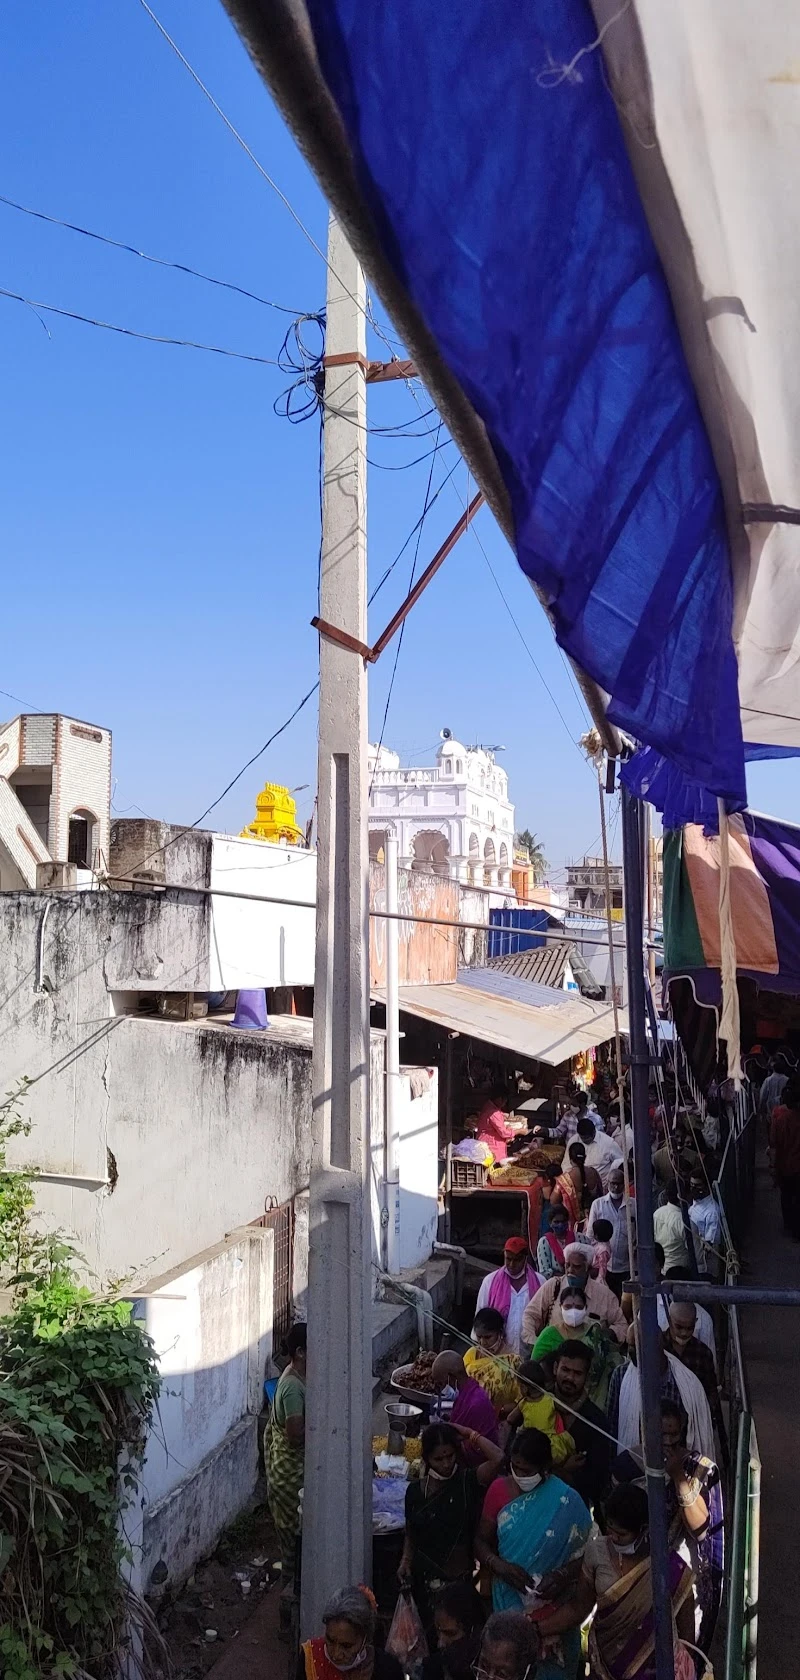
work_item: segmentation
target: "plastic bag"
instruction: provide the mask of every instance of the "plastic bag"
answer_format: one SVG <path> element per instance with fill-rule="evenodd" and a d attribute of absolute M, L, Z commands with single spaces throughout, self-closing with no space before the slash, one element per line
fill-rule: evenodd
<path fill-rule="evenodd" d="M 405 1668 L 409 1668 L 429 1655 L 427 1641 L 420 1615 L 413 1597 L 408 1589 L 402 1589 L 398 1598 L 385 1648 L 388 1653 L 396 1657 Z"/>

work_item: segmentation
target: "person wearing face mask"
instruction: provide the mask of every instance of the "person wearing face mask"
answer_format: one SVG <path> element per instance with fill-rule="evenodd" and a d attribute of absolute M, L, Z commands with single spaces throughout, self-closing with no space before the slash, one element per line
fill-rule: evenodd
<path fill-rule="evenodd" d="M 621 1300 L 623 1283 L 626 1277 L 633 1275 L 628 1255 L 628 1225 L 625 1198 L 624 1169 L 621 1161 L 610 1168 L 608 1179 L 608 1192 L 592 1204 L 588 1224 L 589 1235 L 595 1235 L 598 1222 L 606 1221 L 611 1224 L 610 1255 L 605 1281 L 617 1298 Z M 631 1205 L 631 1227 L 635 1258 L 635 1208 Z"/>
<path fill-rule="evenodd" d="M 518 1378 L 520 1360 L 506 1341 L 505 1324 L 501 1313 L 492 1307 L 486 1307 L 476 1313 L 472 1331 L 475 1345 L 466 1350 L 463 1357 L 466 1374 L 483 1388 L 500 1418 L 506 1418 L 519 1401 L 521 1393 Z"/>
<path fill-rule="evenodd" d="M 326 1605 L 322 1619 L 325 1631 L 322 1636 L 305 1642 L 301 1648 L 295 1680 L 338 1680 L 341 1675 L 353 1676 L 353 1680 L 403 1680 L 403 1669 L 395 1657 L 375 1647 L 377 1620 L 376 1602 L 369 1589 L 361 1586 L 340 1590 Z"/>
<path fill-rule="evenodd" d="M 557 1203 L 550 1212 L 549 1229 L 540 1237 L 537 1249 L 537 1268 L 544 1281 L 564 1275 L 565 1268 L 564 1251 L 565 1247 L 574 1241 L 574 1234 L 566 1207 Z"/>
<path fill-rule="evenodd" d="M 467 1373 L 463 1356 L 454 1350 L 444 1350 L 436 1358 L 431 1369 L 431 1380 L 439 1393 L 456 1391 L 450 1421 L 471 1433 L 490 1440 L 496 1445 L 499 1441 L 499 1422 L 497 1412 L 484 1388 Z M 463 1454 L 466 1463 L 476 1466 L 482 1462 L 481 1452 L 466 1441 Z"/>
<path fill-rule="evenodd" d="M 473 1680 L 473 1672 L 479 1655 L 483 1630 L 487 1619 L 487 1612 L 484 1601 L 471 1583 L 465 1581 L 449 1584 L 441 1589 L 434 1602 L 434 1619 L 437 1647 L 422 1663 L 421 1680 Z"/>
<path fill-rule="evenodd" d="M 501 1314 L 505 1325 L 505 1338 L 510 1351 L 518 1356 L 521 1351 L 521 1333 L 523 1316 L 529 1303 L 541 1286 L 543 1279 L 531 1265 L 527 1241 L 521 1236 L 512 1236 L 505 1242 L 503 1253 L 504 1266 L 486 1276 L 481 1284 L 476 1305 L 477 1313 L 486 1308 L 493 1308 Z"/>
<path fill-rule="evenodd" d="M 397 1576 L 402 1586 L 410 1586 L 425 1628 L 433 1631 L 433 1602 L 436 1594 L 448 1581 L 471 1581 L 474 1569 L 475 1536 L 485 1490 L 502 1465 L 504 1454 L 495 1443 L 466 1428 L 459 1428 L 451 1424 L 430 1424 L 421 1436 L 422 1471 L 418 1480 L 410 1481 L 405 1498 L 405 1541 Z M 477 1469 L 465 1463 L 464 1447 L 471 1447 L 479 1460 Z"/>
<path fill-rule="evenodd" d="M 622 1351 L 615 1337 L 590 1313 L 586 1288 L 572 1287 L 566 1278 L 560 1297 L 561 1321 L 559 1328 L 551 1322 L 539 1335 L 533 1349 L 534 1360 L 551 1361 L 565 1343 L 578 1342 L 590 1349 L 591 1361 L 587 1389 L 590 1400 L 602 1410 L 606 1405 L 611 1377 L 622 1358 Z"/>
<path fill-rule="evenodd" d="M 508 1611 L 494 1613 L 487 1622 L 481 1642 L 479 1657 L 474 1669 L 475 1680 L 534 1680 L 542 1672 L 539 1666 L 540 1642 L 535 1625 L 526 1617 L 516 1612 Z"/>
<path fill-rule="evenodd" d="M 522 1340 L 526 1348 L 532 1348 L 543 1330 L 550 1325 L 564 1333 L 561 1297 L 566 1290 L 577 1287 L 583 1292 L 589 1320 L 604 1326 L 621 1345 L 625 1343 L 627 1324 L 616 1296 L 601 1280 L 590 1276 L 591 1250 L 578 1242 L 565 1247 L 565 1274 L 563 1278 L 554 1278 L 542 1286 L 530 1302 L 523 1317 Z"/>
<path fill-rule="evenodd" d="M 577 1628 L 596 1610 L 588 1639 L 591 1680 L 655 1680 L 653 1595 L 650 1563 L 647 1496 L 641 1488 L 626 1483 L 614 1489 L 606 1504 L 606 1533 L 590 1540 L 584 1551 L 582 1567 L 572 1598 L 538 1623 L 543 1638 Z M 680 1640 L 694 1641 L 693 1573 L 674 1549 L 668 1557 L 668 1584 L 676 1630 Z"/>
<path fill-rule="evenodd" d="M 541 1577 L 560 1571 L 582 1554 L 591 1528 L 590 1513 L 577 1493 L 552 1473 L 551 1445 L 546 1435 L 535 1429 L 522 1429 L 515 1438 L 510 1452 L 510 1475 L 499 1477 L 492 1483 L 485 1498 L 478 1536 L 477 1554 L 492 1576 L 492 1600 L 496 1612 L 523 1609 L 526 1596 Z M 564 1640 L 563 1661 L 545 1658 L 536 1669 L 536 1680 L 561 1680 L 576 1673 L 580 1647 L 579 1631 L 576 1623 Z"/>
<path fill-rule="evenodd" d="M 688 1448 L 714 1460 L 714 1435 L 710 1407 L 701 1382 L 685 1364 L 665 1348 L 662 1341 L 660 1351 L 660 1399 L 679 1403 L 688 1419 Z M 609 1431 L 623 1449 L 638 1450 L 641 1438 L 641 1391 L 636 1359 L 636 1327 L 633 1323 L 628 1332 L 628 1361 L 613 1372 L 609 1389 L 607 1409 Z"/>
<path fill-rule="evenodd" d="M 688 1302 L 670 1301 L 668 1307 L 668 1327 L 661 1335 L 665 1352 L 671 1354 L 699 1379 L 705 1392 L 720 1448 L 720 1461 L 727 1470 L 728 1458 L 728 1445 L 714 1360 L 708 1347 L 700 1341 L 696 1333 L 697 1314 L 695 1305 Z"/>

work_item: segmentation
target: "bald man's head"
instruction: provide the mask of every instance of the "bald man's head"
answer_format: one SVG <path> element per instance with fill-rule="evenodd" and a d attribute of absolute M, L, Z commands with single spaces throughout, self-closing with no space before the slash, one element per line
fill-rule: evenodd
<path fill-rule="evenodd" d="M 457 1388 L 465 1379 L 466 1375 L 463 1357 L 453 1350 L 445 1350 L 438 1355 L 434 1362 L 431 1373 L 433 1382 L 438 1390 L 450 1385 Z"/>

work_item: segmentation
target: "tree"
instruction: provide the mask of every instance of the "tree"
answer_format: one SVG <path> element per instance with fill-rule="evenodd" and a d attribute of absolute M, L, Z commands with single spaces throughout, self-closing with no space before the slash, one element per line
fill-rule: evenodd
<path fill-rule="evenodd" d="M 543 881 L 547 873 L 549 865 L 542 842 L 538 839 L 537 835 L 526 829 L 515 835 L 515 844 L 520 848 L 526 850 L 533 870 L 534 880 L 537 885 Z"/>

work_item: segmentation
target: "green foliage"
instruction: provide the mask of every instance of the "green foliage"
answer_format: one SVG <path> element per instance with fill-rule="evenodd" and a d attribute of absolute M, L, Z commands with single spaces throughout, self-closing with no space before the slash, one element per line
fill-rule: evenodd
<path fill-rule="evenodd" d="M 535 834 L 526 829 L 515 835 L 515 844 L 522 849 L 526 850 L 533 869 L 535 882 L 539 884 L 546 878 L 549 865 L 542 843 Z"/>
<path fill-rule="evenodd" d="M 0 1321 L 0 1673 L 16 1680 L 52 1680 L 81 1675 L 107 1680 L 116 1673 L 131 1600 L 120 1574 L 127 1552 L 119 1521 L 136 1488 L 149 1423 L 159 1390 L 153 1344 L 133 1318 L 129 1302 L 96 1298 L 78 1279 L 79 1255 L 60 1237 L 40 1234 L 31 1223 L 31 1178 L 6 1167 L 6 1143 L 28 1129 L 19 1112 L 19 1092 L 0 1107 L 0 1286 L 11 1292 L 14 1310 Z"/>

